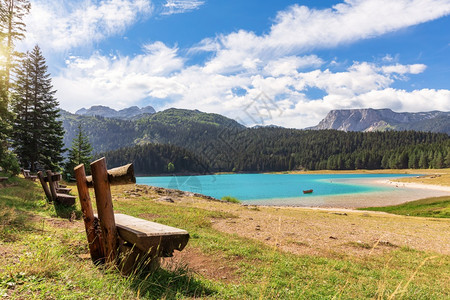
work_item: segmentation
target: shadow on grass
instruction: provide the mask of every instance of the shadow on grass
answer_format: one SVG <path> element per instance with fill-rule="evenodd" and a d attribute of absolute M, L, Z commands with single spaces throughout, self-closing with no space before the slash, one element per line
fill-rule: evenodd
<path fill-rule="evenodd" d="M 136 275 L 130 276 L 131 286 L 141 298 L 150 299 L 178 299 L 181 297 L 190 297 L 194 298 L 205 297 L 218 293 L 218 291 L 214 290 L 209 287 L 205 286 L 205 282 L 194 278 L 187 270 L 186 268 L 178 267 L 174 270 L 170 271 L 162 268 L 158 268 L 152 272 L 142 272 Z"/>

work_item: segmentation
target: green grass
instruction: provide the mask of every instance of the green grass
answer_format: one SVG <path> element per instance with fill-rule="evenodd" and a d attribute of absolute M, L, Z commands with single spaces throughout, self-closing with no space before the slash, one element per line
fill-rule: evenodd
<path fill-rule="evenodd" d="M 206 257 L 220 259 L 221 264 L 233 270 L 229 281 L 215 280 L 190 271 L 182 262 L 169 269 L 160 269 L 153 273 L 136 274 L 129 277 L 122 277 L 118 272 L 95 267 L 89 259 L 84 259 L 79 256 L 89 252 L 82 222 L 75 224 L 60 218 L 52 205 L 47 204 L 38 184 L 17 179 L 18 186 L 0 189 L 0 295 L 12 299 L 188 299 L 197 298 L 220 299 L 365 299 L 370 298 L 391 299 L 443 299 L 448 297 L 450 292 L 449 276 L 450 262 L 448 256 L 418 251 L 405 247 L 394 248 L 389 254 L 360 258 L 347 256 L 329 257 L 290 254 L 256 241 L 216 231 L 211 224 L 219 218 L 231 221 L 238 216 L 220 211 L 213 211 L 192 207 L 182 203 L 165 203 L 139 198 L 132 200 L 115 200 L 114 205 L 116 211 L 136 216 L 147 214 L 157 215 L 155 221 L 188 230 L 191 236 L 187 248 L 194 249 Z"/>
<path fill-rule="evenodd" d="M 450 218 L 450 196 L 445 196 L 441 197 L 431 198 L 408 202 L 403 204 L 393 206 L 379 207 L 374 207 L 362 208 L 359 210 L 381 211 L 390 213 L 394 214 L 410 216 L 428 217 L 441 218 Z"/>
<path fill-rule="evenodd" d="M 230 196 L 224 196 L 220 199 L 223 201 L 233 203 L 241 203 L 241 201 L 234 197 Z"/>

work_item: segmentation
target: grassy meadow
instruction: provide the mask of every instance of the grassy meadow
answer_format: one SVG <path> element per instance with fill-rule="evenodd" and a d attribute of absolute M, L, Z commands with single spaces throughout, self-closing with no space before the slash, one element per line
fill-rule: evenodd
<path fill-rule="evenodd" d="M 85 233 L 78 206 L 70 209 L 64 209 L 48 204 L 39 184 L 13 177 L 0 187 L 0 296 L 9 299 L 190 299 L 196 298 L 217 299 L 442 299 L 450 298 L 450 259 L 446 250 L 430 249 L 403 244 L 402 240 L 409 237 L 401 231 L 408 223 L 419 228 L 431 226 L 435 233 L 434 239 L 448 239 L 449 232 L 438 228 L 448 228 L 450 220 L 412 217 L 362 212 L 339 213 L 320 211 L 251 207 L 233 203 L 207 201 L 196 197 L 175 198 L 173 203 L 161 200 L 161 195 L 152 190 L 133 185 L 114 187 L 112 191 L 115 211 L 188 230 L 191 238 L 186 249 L 165 260 L 161 268 L 153 273 L 124 277 L 117 271 L 94 266 L 90 259 Z M 286 231 L 284 221 L 296 220 L 295 229 L 299 231 L 337 224 L 358 225 L 361 220 L 373 228 L 364 227 L 366 232 L 377 232 L 379 224 L 389 224 L 399 237 L 390 242 L 371 236 L 366 239 L 353 241 L 341 239 L 341 226 L 334 228 L 333 236 L 328 233 L 321 238 L 330 248 L 318 248 L 311 241 Z M 266 228 L 281 231 L 266 237 Z M 262 237 L 250 238 L 243 233 L 248 229 L 248 234 Z M 262 223 L 252 225 L 255 220 Z"/>
<path fill-rule="evenodd" d="M 428 217 L 443 218 L 450 218 L 450 196 L 444 196 L 442 197 L 437 197 L 408 202 L 403 204 L 393 206 L 379 207 L 374 207 L 364 208 L 361 210 L 379 211 L 408 216 Z"/>

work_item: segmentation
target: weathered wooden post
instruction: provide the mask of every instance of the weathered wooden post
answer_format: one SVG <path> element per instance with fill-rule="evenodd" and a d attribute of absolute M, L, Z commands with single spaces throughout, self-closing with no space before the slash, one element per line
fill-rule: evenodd
<path fill-rule="evenodd" d="M 118 246 L 117 233 L 115 222 L 110 186 L 105 158 L 104 157 L 90 164 L 94 188 L 95 192 L 98 215 L 99 220 L 102 233 L 102 238 L 106 263 L 114 263 L 116 259 Z"/>
<path fill-rule="evenodd" d="M 78 191 L 83 217 L 90 253 L 92 261 L 96 264 L 104 262 L 105 255 L 100 235 L 98 235 L 96 231 L 98 224 L 96 224 L 88 188 L 86 178 L 84 165 L 81 164 L 74 168 Z"/>
<path fill-rule="evenodd" d="M 54 184 L 52 178 L 53 173 L 49 170 L 47 170 L 46 173 L 47 173 L 48 183 L 51 193 L 53 201 L 56 202 L 58 201 L 58 197 L 56 189 Z"/>
<path fill-rule="evenodd" d="M 53 200 L 52 195 L 46 182 L 44 176 L 40 170 L 37 174 L 38 177 L 43 188 L 48 201 L 48 202 L 52 202 Z"/>

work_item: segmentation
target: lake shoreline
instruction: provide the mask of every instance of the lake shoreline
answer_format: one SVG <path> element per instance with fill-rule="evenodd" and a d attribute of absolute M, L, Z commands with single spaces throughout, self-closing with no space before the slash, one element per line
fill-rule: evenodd
<path fill-rule="evenodd" d="M 365 175 L 378 174 L 394 175 L 390 178 L 373 178 L 343 179 L 339 178 L 333 179 L 332 183 L 375 187 L 376 191 L 372 191 L 359 193 L 349 193 L 330 195 L 319 195 L 314 193 L 304 195 L 300 193 L 297 195 L 289 197 L 275 197 L 267 199 L 255 199 L 247 200 L 237 197 L 243 205 L 251 205 L 278 207 L 285 207 L 336 208 L 352 209 L 368 207 L 396 205 L 425 198 L 445 196 L 450 195 L 450 182 L 446 185 L 436 185 L 426 181 L 427 184 L 420 183 L 425 177 L 432 178 L 438 177 L 443 178 L 450 174 L 450 169 L 442 169 L 438 170 L 396 170 L 398 173 L 388 172 L 385 170 L 372 170 L 363 172 L 351 171 L 337 172 L 333 171 L 319 172 L 315 171 L 310 175 L 351 174 L 361 174 Z M 184 180 L 191 180 L 193 179 L 177 178 L 177 184 L 185 185 Z M 408 177 L 403 177 L 406 173 L 411 175 L 415 174 L 418 176 Z M 196 193 L 203 194 L 201 188 Z M 404 182 L 405 178 L 409 181 L 417 181 L 415 182 Z M 294 174 L 308 174 L 306 172 L 296 173 Z M 284 172 L 275 174 L 286 175 Z M 395 179 L 395 175 L 401 176 Z M 168 187 L 179 189 L 177 185 L 176 187 Z M 435 174 L 445 174 L 443 176 Z M 257 173 L 260 174 L 268 174 L 266 173 Z M 222 175 L 230 175 L 228 174 L 219 174 Z M 447 180 L 443 182 L 446 184 Z"/>
<path fill-rule="evenodd" d="M 384 206 L 397 205 L 426 198 L 446 196 L 450 196 L 450 186 L 444 186 L 427 184 L 398 182 L 391 180 L 368 179 L 364 181 L 360 180 L 359 184 L 367 184 L 386 187 L 394 189 L 377 192 L 372 192 L 357 194 L 332 195 L 294 198 L 276 199 L 265 199 L 241 201 L 245 205 L 253 205 L 275 207 L 295 207 L 317 209 L 337 209 L 352 210 L 367 207 L 379 207 Z M 347 181 L 354 183 L 352 180 Z"/>

